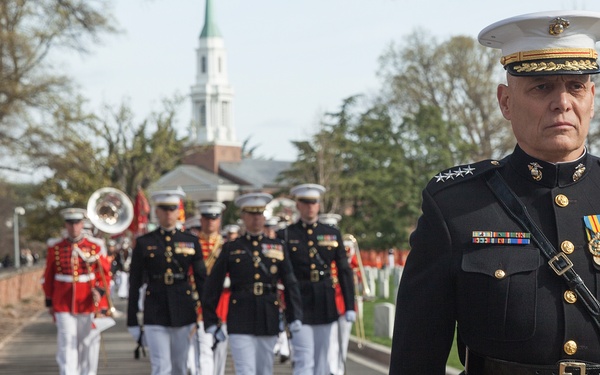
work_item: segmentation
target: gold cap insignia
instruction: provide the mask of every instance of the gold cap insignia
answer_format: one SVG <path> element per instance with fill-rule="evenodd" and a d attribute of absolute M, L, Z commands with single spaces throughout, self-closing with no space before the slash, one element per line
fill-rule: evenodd
<path fill-rule="evenodd" d="M 562 33 L 570 26 L 570 22 L 564 18 L 558 17 L 551 21 L 551 22 L 549 26 L 549 34 L 552 35 L 558 35 Z"/>

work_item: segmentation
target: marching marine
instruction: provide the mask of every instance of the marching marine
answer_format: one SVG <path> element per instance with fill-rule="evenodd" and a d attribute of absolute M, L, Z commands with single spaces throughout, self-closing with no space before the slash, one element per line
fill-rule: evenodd
<path fill-rule="evenodd" d="M 85 234 L 83 230 L 86 211 L 80 208 L 70 208 L 60 211 L 65 223 L 66 237 L 49 240 L 46 265 L 43 282 L 47 311 L 53 316 L 57 329 L 57 344 L 58 351 L 56 357 L 61 374 L 94 374 L 99 356 L 99 345 L 92 345 L 96 333 L 92 332 L 94 316 L 100 313 L 100 301 L 109 288 L 107 272 L 109 268 L 108 260 L 102 254 L 103 242 Z"/>
<path fill-rule="evenodd" d="M 137 315 L 139 310 L 138 302 L 141 287 L 146 281 L 147 285 L 143 306 L 143 331 L 150 353 L 152 375 L 186 375 L 188 350 L 190 345 L 190 340 L 197 323 L 195 294 L 201 294 L 206 276 L 206 271 L 198 238 L 177 228 L 180 203 L 186 194 L 180 189 L 154 192 L 151 197 L 156 207 L 155 211 L 159 224 L 157 229 L 137 238 L 130 267 L 130 285 L 127 318 L 128 329 L 136 341 L 140 338 L 141 330 Z M 189 283 L 188 271 L 191 267 L 195 283 Z"/>
<path fill-rule="evenodd" d="M 292 331 L 298 330 L 301 326 L 302 313 L 299 290 L 285 246 L 280 240 L 270 238 L 264 235 L 263 230 L 265 219 L 263 214 L 266 204 L 272 199 L 272 195 L 261 193 L 249 193 L 235 199 L 235 205 L 241 208 L 241 216 L 246 230 L 245 234 L 233 241 L 225 243 L 208 277 L 202 300 L 204 320 L 208 332 L 214 334 L 216 342 L 223 340 L 225 336 L 220 327 L 216 309 L 221 295 L 225 278 L 229 274 L 231 281 L 231 294 L 227 319 L 230 347 L 237 375 L 273 374 L 274 348 L 279 330 L 279 307 L 281 303 L 278 299 L 277 283 L 280 279 L 285 288 L 286 314 Z"/>
<path fill-rule="evenodd" d="M 301 216 L 297 222 L 277 232 L 279 238 L 286 243 L 295 275 L 299 282 L 302 301 L 304 319 L 302 328 L 292 336 L 293 358 L 293 374 L 298 375 L 313 375 L 330 374 L 327 359 L 331 326 L 339 318 L 335 300 L 335 291 L 331 274 L 331 264 L 335 261 L 338 266 L 338 278 L 344 299 L 345 311 L 345 319 L 352 322 L 357 318 L 354 309 L 354 291 L 352 273 L 349 267 L 341 235 L 338 229 L 318 222 L 321 195 L 325 192 L 325 188 L 317 184 L 302 184 L 291 189 L 291 193 L 296 199 L 296 206 Z"/>
<path fill-rule="evenodd" d="M 207 201 L 208 202 L 200 202 L 197 206 L 200 212 L 200 227 L 198 235 L 202 250 L 204 262 L 209 276 L 215 262 L 221 251 L 224 241 L 220 233 L 221 215 L 225 208 L 224 203 Z M 197 336 L 199 352 L 199 374 L 204 375 L 224 375 L 227 356 L 227 338 L 214 345 L 212 334 L 206 332 L 203 320 L 202 307 L 200 307 L 198 312 L 200 318 Z M 227 312 L 230 294 L 229 283 L 229 276 L 227 275 L 225 279 L 223 288 L 217 308 L 217 314 L 219 318 L 219 323 L 224 335 L 227 335 Z"/>

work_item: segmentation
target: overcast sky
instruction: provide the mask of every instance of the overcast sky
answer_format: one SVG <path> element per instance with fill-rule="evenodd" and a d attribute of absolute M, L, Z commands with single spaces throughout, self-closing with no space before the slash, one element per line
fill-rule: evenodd
<path fill-rule="evenodd" d="M 600 11 L 600 1 L 583 1 L 553 0 L 539 1 L 506 0 L 500 1 L 462 0 L 213 0 L 215 18 L 224 40 L 228 55 L 229 80 L 235 91 L 234 118 L 237 138 L 240 142 L 250 137 L 250 144 L 257 146 L 257 155 L 278 160 L 294 160 L 297 155 L 289 140 L 305 140 L 315 133 L 318 120 L 323 112 L 338 110 L 343 99 L 358 93 L 373 94 L 381 86 L 377 78 L 378 58 L 392 41 L 398 42 L 417 28 L 424 28 L 441 41 L 458 34 L 476 37 L 482 28 L 501 19 L 523 13 L 561 9 L 583 9 Z M 196 50 L 204 19 L 205 0 L 115 0 L 115 15 L 124 33 L 104 39 L 104 45 L 86 57 L 70 57 L 64 65 L 77 79 L 85 96 L 98 108 L 102 103 L 117 104 L 128 98 L 139 119 L 159 108 L 160 99 L 177 93 L 188 95 L 195 78 Z M 187 135 L 187 127 L 191 117 L 191 103 L 188 99 L 182 109 L 178 128 L 181 135 Z"/>

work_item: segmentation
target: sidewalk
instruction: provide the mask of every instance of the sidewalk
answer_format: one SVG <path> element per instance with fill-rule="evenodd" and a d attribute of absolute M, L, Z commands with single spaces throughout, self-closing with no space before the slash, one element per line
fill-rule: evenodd
<path fill-rule="evenodd" d="M 21 329 L 10 334 L 6 337 L 0 337 L 0 375 L 57 375 L 59 370 L 55 360 L 56 346 L 56 328 L 49 315 L 44 311 L 31 317 L 31 321 Z M 136 344 L 126 330 L 125 315 L 115 318 L 117 324 L 103 333 L 98 375 L 146 375 L 150 373 L 150 363 L 148 357 L 142 357 L 138 360 L 134 359 L 134 351 Z M 376 375 L 387 374 L 387 366 L 376 362 L 365 356 L 361 355 L 362 349 L 355 353 L 350 353 L 347 365 L 347 375 Z M 292 375 L 291 363 L 279 364 L 279 358 L 275 358 L 274 375 Z M 114 303 L 118 311 L 126 311 L 126 301 L 119 300 Z M 226 375 L 234 375 L 231 357 L 226 365 Z"/>

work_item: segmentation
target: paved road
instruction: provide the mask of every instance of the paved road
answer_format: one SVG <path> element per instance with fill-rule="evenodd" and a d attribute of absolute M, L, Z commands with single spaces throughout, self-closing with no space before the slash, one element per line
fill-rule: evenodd
<path fill-rule="evenodd" d="M 29 324 L 20 331 L 7 338 L 0 338 L 0 374 L 5 375 L 53 375 L 58 374 L 58 367 L 55 360 L 56 346 L 56 330 L 49 315 L 42 313 L 32 318 Z M 133 352 L 136 345 L 126 330 L 124 316 L 116 319 L 117 325 L 104 332 L 102 342 L 98 375 L 146 375 L 150 373 L 150 364 L 147 357 L 143 357 L 138 360 L 133 359 Z M 349 354 L 347 375 L 374 375 L 387 374 L 387 369 L 365 358 L 355 354 Z M 293 374 L 290 363 L 282 364 L 276 359 L 274 375 L 284 375 Z M 121 311 L 125 311 L 125 301 L 117 301 L 114 306 Z M 234 374 L 231 359 L 227 364 L 226 375 Z"/>

